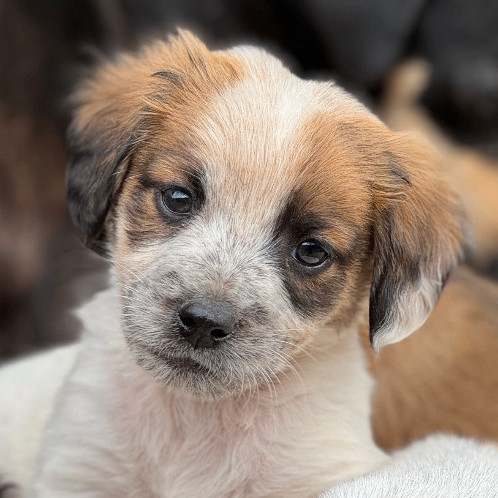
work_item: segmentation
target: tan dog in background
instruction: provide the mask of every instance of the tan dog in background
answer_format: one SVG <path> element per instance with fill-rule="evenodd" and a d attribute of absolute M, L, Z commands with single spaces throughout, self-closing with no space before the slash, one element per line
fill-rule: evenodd
<path fill-rule="evenodd" d="M 393 133 L 353 98 L 334 84 L 300 80 L 264 51 L 246 46 L 213 53 L 191 34 L 182 33 L 168 43 L 157 42 L 136 55 L 123 55 L 104 65 L 79 90 L 71 136 L 73 159 L 68 168 L 68 191 L 71 213 L 92 248 L 108 255 L 113 265 L 111 286 L 80 310 L 85 332 L 79 345 L 7 368 L 0 377 L 1 396 L 8 396 L 13 382 L 37 393 L 4 409 L 0 443 L 11 457 L 0 461 L 0 469 L 26 490 L 32 482 L 35 497 L 313 496 L 338 482 L 380 467 L 389 458 L 374 443 L 370 423 L 372 382 L 360 342 L 360 329 L 369 313 L 369 340 L 376 351 L 408 336 L 424 323 L 462 251 L 464 225 L 459 204 L 432 158 L 406 135 Z M 33 377 L 43 384 L 42 396 L 34 387 Z M 54 360 L 62 365 L 47 373 Z"/>
<path fill-rule="evenodd" d="M 382 351 L 380 355 L 374 356 L 365 340 L 365 348 L 369 357 L 371 370 L 378 382 L 373 401 L 373 424 L 377 442 L 384 448 L 393 449 L 437 431 L 470 436 L 483 440 L 498 441 L 498 370 L 496 362 L 498 355 L 498 285 L 461 268 L 449 282 L 435 311 L 419 332 L 406 340 Z M 437 126 L 417 102 L 426 85 L 429 69 L 422 61 L 414 60 L 399 65 L 389 78 L 381 114 L 388 124 L 395 130 L 414 132 L 432 147 L 432 153 L 444 170 L 449 181 L 462 199 L 471 232 L 471 243 L 467 248 L 467 256 L 474 266 L 486 270 L 498 257 L 498 164 L 471 149 L 454 144 Z"/>

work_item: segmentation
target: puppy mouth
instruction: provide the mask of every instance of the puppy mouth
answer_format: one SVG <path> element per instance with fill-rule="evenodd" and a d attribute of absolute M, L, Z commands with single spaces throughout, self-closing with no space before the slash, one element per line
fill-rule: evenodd
<path fill-rule="evenodd" d="M 154 350 L 149 350 L 152 354 L 163 361 L 167 366 L 175 371 L 182 372 L 187 372 L 195 374 L 208 375 L 212 375 L 212 371 L 207 367 L 190 358 L 186 357 L 181 357 L 166 355 Z"/>

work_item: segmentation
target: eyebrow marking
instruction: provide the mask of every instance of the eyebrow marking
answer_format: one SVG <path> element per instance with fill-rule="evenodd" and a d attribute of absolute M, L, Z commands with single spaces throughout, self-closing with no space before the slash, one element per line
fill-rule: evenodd
<path fill-rule="evenodd" d="M 397 155 L 388 150 L 383 152 L 386 157 L 387 157 L 389 166 L 390 168 L 390 172 L 399 179 L 406 184 L 410 186 L 412 185 L 408 171 L 404 168 L 401 160 L 397 156 Z"/>
<path fill-rule="evenodd" d="M 153 77 L 158 77 L 176 85 L 180 85 L 183 83 L 183 79 L 181 75 L 175 72 L 171 71 L 157 71 L 150 76 Z"/>
<path fill-rule="evenodd" d="M 315 213 L 306 210 L 306 206 L 301 194 L 295 190 L 290 196 L 284 208 L 281 212 L 275 223 L 274 234 L 275 238 L 285 232 L 290 232 L 293 239 L 297 239 L 306 235 L 313 231 L 319 231 L 327 228 L 328 224 L 323 217 Z"/>
<path fill-rule="evenodd" d="M 148 171 L 139 176 L 139 182 L 142 188 L 146 190 L 151 189 L 164 190 L 176 184 L 181 187 L 189 188 L 193 193 L 199 203 L 203 204 L 205 200 L 205 188 L 206 178 L 204 172 L 192 167 L 188 167 L 184 168 L 177 168 L 177 170 L 180 174 L 175 178 L 165 181 L 155 178 Z"/>
<path fill-rule="evenodd" d="M 170 183 L 159 181 L 153 178 L 149 175 L 145 174 L 139 178 L 140 185 L 145 189 L 151 189 L 153 188 L 161 190 L 166 188 L 169 184 Z"/>
<path fill-rule="evenodd" d="M 300 191 L 294 191 L 290 196 L 274 225 L 273 236 L 274 243 L 283 238 L 291 247 L 308 238 L 316 238 L 320 240 L 323 232 L 336 232 L 348 235 L 348 243 L 344 248 L 334 240 L 329 242 L 334 252 L 335 259 L 341 264 L 345 264 L 354 259 L 363 251 L 369 237 L 357 224 L 338 213 L 331 215 L 322 214 L 308 209 L 307 204 Z"/>

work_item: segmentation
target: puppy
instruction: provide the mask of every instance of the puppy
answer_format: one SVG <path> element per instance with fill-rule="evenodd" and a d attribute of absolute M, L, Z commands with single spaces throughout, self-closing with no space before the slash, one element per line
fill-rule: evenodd
<path fill-rule="evenodd" d="M 36 469 L 25 471 L 21 487 L 33 483 L 34 497 L 126 497 L 313 496 L 338 482 L 380 467 L 388 458 L 373 442 L 370 420 L 371 381 L 359 338 L 359 327 L 368 313 L 370 342 L 376 351 L 411 334 L 424 323 L 460 255 L 464 236 L 460 206 L 433 161 L 406 136 L 392 133 L 372 114 L 335 84 L 299 80 L 266 52 L 246 46 L 212 53 L 190 33 L 182 32 L 167 43 L 157 42 L 135 55 L 123 55 L 101 67 L 75 96 L 76 111 L 70 134 L 73 157 L 66 174 L 71 215 L 91 248 L 107 255 L 112 264 L 110 287 L 79 310 L 85 331 L 79 345 L 66 350 L 77 359 L 54 377 L 62 378 L 71 369 L 58 393 L 46 430 L 44 418 L 35 424 L 33 442 L 44 432 Z M 32 464 L 32 454 L 16 460 L 18 466 Z M 9 452 L 17 435 L 11 432 Z"/>

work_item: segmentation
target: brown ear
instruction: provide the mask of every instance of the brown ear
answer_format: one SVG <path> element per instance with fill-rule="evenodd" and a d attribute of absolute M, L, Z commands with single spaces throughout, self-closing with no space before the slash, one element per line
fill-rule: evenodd
<path fill-rule="evenodd" d="M 455 266 L 462 252 L 464 224 L 458 200 L 445 182 L 433 156 L 405 135 L 398 135 L 385 130 L 381 141 L 387 150 L 382 153 L 384 160 L 379 170 L 373 173 L 374 202 L 375 206 L 374 237 L 374 259 L 373 276 L 370 294 L 370 340 L 375 351 L 379 351 L 384 346 L 401 340 L 419 328 L 425 321 L 438 299 L 448 275 Z"/>
<path fill-rule="evenodd" d="M 71 156 L 66 173 L 66 183 L 70 213 L 73 221 L 82 231 L 87 245 L 98 252 L 105 253 L 105 219 L 119 192 L 135 150 L 150 132 L 156 112 L 161 112 L 169 95 L 183 84 L 183 75 L 200 65 L 199 61 L 207 51 L 206 47 L 189 32 L 180 32 L 178 36 L 166 42 L 158 42 L 134 56 L 123 54 L 113 61 L 105 63 L 95 71 L 93 76 L 83 83 L 74 96 L 74 118 L 68 134 L 68 145 Z"/>

